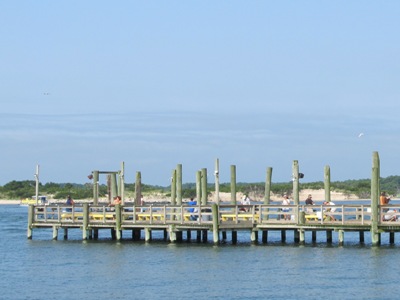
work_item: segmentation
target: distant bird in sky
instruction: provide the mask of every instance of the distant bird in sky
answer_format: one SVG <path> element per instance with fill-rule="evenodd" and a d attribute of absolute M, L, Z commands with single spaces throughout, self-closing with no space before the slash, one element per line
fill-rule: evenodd
<path fill-rule="evenodd" d="M 47 95 L 46 96 L 51 94 L 48 92 L 44 92 L 43 95 Z"/>
<path fill-rule="evenodd" d="M 358 136 L 358 138 L 360 138 L 364 136 L 364 133 L 360 133 Z"/>

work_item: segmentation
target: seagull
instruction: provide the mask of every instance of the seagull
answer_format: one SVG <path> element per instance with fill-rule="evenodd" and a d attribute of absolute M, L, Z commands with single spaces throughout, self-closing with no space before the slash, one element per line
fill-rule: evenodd
<path fill-rule="evenodd" d="M 360 133 L 358 136 L 358 138 L 362 138 L 360 137 L 364 136 L 364 133 Z"/>

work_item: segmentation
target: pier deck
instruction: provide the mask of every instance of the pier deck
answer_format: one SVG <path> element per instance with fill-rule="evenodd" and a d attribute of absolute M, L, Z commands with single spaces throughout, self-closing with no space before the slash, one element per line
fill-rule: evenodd
<path fill-rule="evenodd" d="M 339 232 L 339 241 L 343 243 L 343 233 L 349 231 L 357 231 L 361 233 L 373 230 L 373 225 L 370 205 L 339 205 L 331 206 L 315 205 L 311 208 L 304 205 L 292 205 L 288 206 L 274 205 L 237 205 L 177 206 L 163 205 L 139 206 L 129 205 L 110 207 L 103 205 L 96 205 L 84 204 L 80 206 L 50 205 L 30 205 L 28 220 L 28 238 L 32 238 L 32 231 L 37 228 L 53 228 L 53 238 L 57 239 L 59 229 L 64 229 L 64 233 L 70 228 L 81 228 L 83 239 L 92 238 L 92 232 L 101 229 L 109 229 L 114 233 L 117 240 L 122 238 L 122 230 L 132 230 L 132 236 L 140 237 L 140 231 L 144 229 L 146 242 L 151 239 L 151 231 L 162 229 L 172 242 L 178 240 L 183 231 L 194 231 L 203 232 L 203 239 L 206 232 L 213 231 L 214 242 L 219 242 L 219 236 L 221 232 L 226 235 L 226 231 L 236 232 L 242 230 L 251 232 L 251 241 L 257 239 L 258 231 L 266 235 L 268 231 L 277 230 L 283 231 L 290 230 L 295 231 L 295 240 L 301 243 L 304 242 L 304 232 L 309 231 Z M 379 218 L 376 229 L 379 233 L 388 232 L 400 232 L 400 218 L 399 207 L 391 206 L 380 207 Z"/>

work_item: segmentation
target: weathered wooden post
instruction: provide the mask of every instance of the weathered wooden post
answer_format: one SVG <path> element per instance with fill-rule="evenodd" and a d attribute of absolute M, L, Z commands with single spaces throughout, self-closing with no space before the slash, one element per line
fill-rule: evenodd
<path fill-rule="evenodd" d="M 231 177 L 231 204 L 236 205 L 237 205 L 236 190 L 236 167 L 235 165 L 231 165 L 230 169 Z"/>
<path fill-rule="evenodd" d="M 267 167 L 266 174 L 265 188 L 264 203 L 265 205 L 269 205 L 270 203 L 271 184 L 272 176 L 272 167 Z"/>
<path fill-rule="evenodd" d="M 177 200 L 177 205 L 181 206 L 179 211 L 181 212 L 180 214 L 176 216 L 178 220 L 181 220 L 182 212 L 183 209 L 182 204 L 182 164 L 178 164 L 176 168 L 176 180 Z M 177 231 L 176 234 L 176 238 L 178 242 L 182 241 L 183 237 L 183 231 Z"/>
<path fill-rule="evenodd" d="M 135 206 L 142 206 L 143 204 L 141 202 L 142 193 L 141 188 L 141 172 L 137 171 L 139 172 L 136 172 L 135 189 L 135 200 L 134 202 Z"/>
<path fill-rule="evenodd" d="M 175 168 L 172 172 L 171 181 L 171 205 L 176 205 L 176 170 Z"/>
<path fill-rule="evenodd" d="M 116 225 L 115 223 L 116 238 L 118 241 L 122 239 L 121 222 L 122 218 L 120 217 L 122 216 L 121 211 L 122 209 L 120 204 L 116 204 L 118 205 L 115 205 L 115 219 Z"/>
<path fill-rule="evenodd" d="M 296 160 L 293 161 L 292 170 L 293 189 L 293 195 L 294 203 L 295 205 L 299 205 L 299 168 L 298 161 Z"/>
<path fill-rule="evenodd" d="M 371 188 L 371 220 L 372 218 L 371 227 L 371 241 L 373 246 L 380 245 L 380 234 L 378 230 L 379 218 L 379 212 L 378 207 L 379 203 L 380 181 L 380 163 L 379 156 L 378 152 L 373 152 L 372 165 Z"/>
<path fill-rule="evenodd" d="M 53 235 L 52 239 L 55 240 L 59 239 L 58 238 L 58 227 L 57 225 L 53 225 Z"/>
<path fill-rule="evenodd" d="M 344 230 L 338 230 L 338 238 L 339 246 L 343 246 L 344 242 Z"/>
<path fill-rule="evenodd" d="M 82 235 L 83 240 L 87 240 L 88 238 L 88 234 L 89 216 L 89 204 L 87 203 L 83 203 L 83 218 L 82 233 L 83 237 Z"/>
<path fill-rule="evenodd" d="M 201 171 L 201 187 L 202 185 L 201 194 L 201 205 L 207 205 L 207 195 L 208 197 L 207 190 L 207 184 L 208 186 L 207 177 L 207 170 L 206 168 L 202 168 Z"/>
<path fill-rule="evenodd" d="M 94 201 L 93 202 L 94 205 L 98 205 L 99 191 L 99 171 L 94 171 L 92 172 L 93 180 L 93 197 Z"/>
<path fill-rule="evenodd" d="M 199 205 L 201 198 L 201 171 L 197 171 L 196 174 L 196 200 Z"/>
<path fill-rule="evenodd" d="M 37 165 L 36 168 L 36 172 L 34 176 L 35 178 L 35 193 L 36 205 L 38 205 L 39 191 L 39 165 Z"/>
<path fill-rule="evenodd" d="M 121 170 L 119 174 L 120 181 L 119 188 L 119 194 L 121 197 L 121 201 L 124 206 L 125 202 L 125 182 L 124 178 L 125 170 L 125 166 L 124 162 L 121 162 Z"/>
<path fill-rule="evenodd" d="M 182 164 L 178 164 L 176 170 L 176 183 L 177 189 L 176 187 L 177 193 L 177 205 L 181 206 L 182 204 Z"/>
<path fill-rule="evenodd" d="M 29 205 L 28 210 L 28 222 L 27 233 L 27 237 L 28 239 L 32 239 L 32 234 L 33 232 L 32 227 L 34 219 L 34 209 L 35 209 L 33 205 Z"/>
<path fill-rule="evenodd" d="M 324 179 L 325 197 L 325 201 L 330 202 L 331 200 L 330 183 L 331 183 L 330 178 L 330 167 L 327 165 L 326 164 L 324 171 Z"/>
<path fill-rule="evenodd" d="M 219 159 L 217 158 L 215 162 L 215 169 L 214 173 L 215 177 L 215 203 L 219 205 L 220 200 L 219 197 Z"/>
<path fill-rule="evenodd" d="M 266 174 L 265 189 L 264 200 L 264 204 L 269 206 L 270 202 L 271 187 L 272 181 L 272 167 L 267 167 Z M 268 238 L 268 230 L 263 230 L 262 233 L 262 240 L 265 244 L 267 242 Z M 267 214 L 265 217 L 265 221 L 269 219 L 269 208 L 266 208 L 265 210 Z M 260 214 L 262 213 L 262 209 L 260 209 Z"/>
<path fill-rule="evenodd" d="M 117 177 L 117 173 L 115 172 L 114 171 L 111 175 L 111 193 L 113 199 L 115 197 L 118 196 Z"/>
<path fill-rule="evenodd" d="M 214 243 L 218 243 L 219 241 L 219 218 L 218 205 L 214 203 L 212 206 L 213 227 L 213 239 Z"/>

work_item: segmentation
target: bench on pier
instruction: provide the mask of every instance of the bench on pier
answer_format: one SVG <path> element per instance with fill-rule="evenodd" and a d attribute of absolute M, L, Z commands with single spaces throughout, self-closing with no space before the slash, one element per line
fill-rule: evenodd
<path fill-rule="evenodd" d="M 240 220 L 249 221 L 254 219 L 255 220 L 259 217 L 255 214 L 221 214 L 221 220 L 224 221 L 236 221 L 237 219 Z"/>
<path fill-rule="evenodd" d="M 154 221 L 160 221 L 164 220 L 164 214 L 156 213 L 151 213 L 153 214 L 147 213 L 138 213 L 137 215 L 137 219 L 141 221 L 150 221 L 152 219 Z"/>
<path fill-rule="evenodd" d="M 89 213 L 89 219 L 99 221 L 103 220 L 104 218 L 107 220 L 111 220 L 115 219 L 115 214 L 113 213 L 104 213 L 106 214 L 100 213 Z M 65 213 L 61 214 L 61 220 L 65 221 L 66 220 L 72 220 L 72 215 L 74 219 L 74 221 L 83 220 L 83 212 L 77 212 L 75 213 Z"/>

